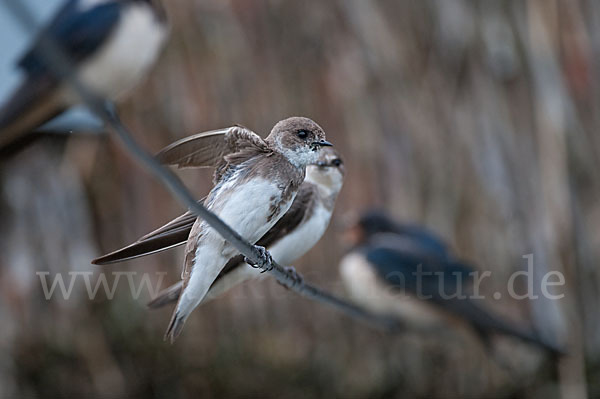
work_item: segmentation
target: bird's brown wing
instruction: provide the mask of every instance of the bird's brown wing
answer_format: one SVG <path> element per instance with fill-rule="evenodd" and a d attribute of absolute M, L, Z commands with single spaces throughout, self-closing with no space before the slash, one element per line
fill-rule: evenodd
<path fill-rule="evenodd" d="M 231 154 L 243 152 L 268 152 L 269 148 L 262 138 L 250 130 L 240 126 L 235 126 L 229 128 L 217 130 L 196 134 L 177 141 L 166 147 L 157 154 L 157 159 L 162 163 L 168 165 L 175 165 L 180 168 L 191 167 L 212 167 L 221 168 L 226 161 L 225 157 Z"/>
<path fill-rule="evenodd" d="M 100 257 L 92 260 L 92 264 L 104 265 L 132 259 L 160 252 L 186 243 L 195 220 L 197 219 L 196 215 L 189 211 L 161 227 L 142 237 L 138 240 L 130 245 Z"/>
<path fill-rule="evenodd" d="M 258 152 L 270 151 L 265 142 L 254 132 L 239 126 L 201 133 L 182 139 L 166 147 L 157 154 L 157 158 L 161 163 L 181 167 L 217 167 L 217 175 L 224 169 L 230 160 L 225 158 L 232 156 L 238 157 L 242 154 L 252 155 Z M 184 244 L 187 240 L 196 218 L 192 213 L 188 212 L 162 227 L 144 236 L 134 243 L 126 247 L 93 260 L 93 264 L 109 264 L 151 254 Z"/>
<path fill-rule="evenodd" d="M 316 188 L 312 183 L 305 182 L 301 186 L 292 204 L 287 212 L 278 221 L 256 244 L 268 248 L 295 229 L 302 221 L 311 216 L 313 205 L 317 195 Z"/>

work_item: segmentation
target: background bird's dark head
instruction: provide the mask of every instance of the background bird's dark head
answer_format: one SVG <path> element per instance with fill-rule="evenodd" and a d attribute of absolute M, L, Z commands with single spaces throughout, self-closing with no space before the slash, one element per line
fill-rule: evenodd
<path fill-rule="evenodd" d="M 398 225 L 388 214 L 381 210 L 374 209 L 364 212 L 359 219 L 357 225 L 362 230 L 364 235 L 368 237 L 378 233 L 389 233 L 387 232 L 400 233 L 401 228 Z"/>
<path fill-rule="evenodd" d="M 351 246 L 355 246 L 363 244 L 376 234 L 381 233 L 399 233 L 399 227 L 387 213 L 381 210 L 375 209 L 364 211 L 347 229 L 344 234 L 344 241 Z"/>
<path fill-rule="evenodd" d="M 292 117 L 276 123 L 266 140 L 268 142 L 286 156 L 290 162 L 299 167 L 305 167 L 310 164 L 317 162 L 319 158 L 319 150 L 323 147 L 332 146 L 326 139 L 325 133 L 321 127 L 309 118 L 301 117 Z"/>
<path fill-rule="evenodd" d="M 406 223 L 400 223 L 396 221 L 388 214 L 384 211 L 379 209 L 372 209 L 362 213 L 356 225 L 351 229 L 355 231 L 350 235 L 354 244 L 358 244 L 363 243 L 368 240 L 379 234 L 391 233 L 400 236 L 418 246 L 424 251 L 437 256 L 444 257 L 450 256 L 449 250 L 445 242 L 439 236 L 422 225 Z"/>

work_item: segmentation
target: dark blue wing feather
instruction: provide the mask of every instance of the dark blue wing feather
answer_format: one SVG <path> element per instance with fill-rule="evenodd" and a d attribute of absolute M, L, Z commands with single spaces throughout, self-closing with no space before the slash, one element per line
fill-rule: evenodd
<path fill-rule="evenodd" d="M 81 61 L 98 49 L 111 33 L 118 23 L 122 4 L 118 2 L 103 3 L 81 11 L 79 0 L 69 0 L 58 13 L 49 25 L 41 31 L 40 35 L 52 37 L 63 49 L 66 55 L 74 62 Z M 17 65 L 29 75 L 44 74 L 48 72 L 46 64 L 39 54 L 38 45 L 39 40 L 36 40 L 31 48 L 20 60 Z"/>
<path fill-rule="evenodd" d="M 447 246 L 440 237 L 428 230 L 420 226 L 409 224 L 396 224 L 396 233 L 407 239 L 410 239 L 414 241 L 415 245 L 419 245 L 423 250 L 425 252 L 442 257 L 446 257 L 450 254 Z"/>
<path fill-rule="evenodd" d="M 459 262 L 428 256 L 420 252 L 410 252 L 386 247 L 366 246 L 363 250 L 368 262 L 374 267 L 380 277 L 384 279 L 390 285 L 413 294 L 419 294 L 434 300 L 442 297 L 458 294 L 466 295 L 466 290 L 472 281 L 472 276 L 473 269 L 466 265 Z"/>
<path fill-rule="evenodd" d="M 476 303 L 476 299 L 471 298 L 466 290 L 474 277 L 472 267 L 456 260 L 446 251 L 440 251 L 440 245 L 433 245 L 428 252 L 427 236 L 419 234 L 403 235 L 396 232 L 392 235 L 384 234 L 372 237 L 370 241 L 356 250 L 363 254 L 368 262 L 391 289 L 403 291 L 410 295 L 417 295 L 422 299 L 427 299 L 447 312 L 463 319 L 471 324 L 475 329 L 483 334 L 495 332 L 511 335 L 544 347 L 553 352 L 561 353 L 562 349 L 554 343 L 543 340 L 528 327 L 516 324 L 490 313 L 483 305 Z M 412 233 L 418 233 L 417 229 Z M 407 236 L 413 238 L 407 240 Z"/>

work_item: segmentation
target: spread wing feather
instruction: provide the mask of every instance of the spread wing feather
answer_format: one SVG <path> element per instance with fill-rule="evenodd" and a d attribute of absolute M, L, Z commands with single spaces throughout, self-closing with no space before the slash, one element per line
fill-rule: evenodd
<path fill-rule="evenodd" d="M 258 152 L 266 152 L 271 151 L 262 138 L 250 130 L 240 126 L 235 126 L 229 128 L 200 133 L 179 140 L 161 150 L 156 157 L 161 163 L 181 167 L 216 167 L 216 181 L 228 164 L 242 162 L 244 157 L 252 157 Z M 93 264 L 107 264 L 132 259 L 162 251 L 186 243 L 195 221 L 196 217 L 189 212 L 160 228 L 142 237 L 134 243 L 126 247 L 93 260 Z"/>
<path fill-rule="evenodd" d="M 235 126 L 229 128 L 205 132 L 190 136 L 175 142 L 159 152 L 156 157 L 162 163 L 168 165 L 174 165 L 181 168 L 190 167 L 213 167 L 221 169 L 223 165 L 227 163 L 226 156 L 242 151 L 261 152 L 266 152 L 270 151 L 267 145 L 262 138 L 250 130 L 240 126 Z"/>
<path fill-rule="evenodd" d="M 92 261 L 93 264 L 104 265 L 129 260 L 163 251 L 178 246 L 185 244 L 189 236 L 192 227 L 197 217 L 189 211 L 161 227 L 147 234 L 128 246 L 97 258 Z"/>

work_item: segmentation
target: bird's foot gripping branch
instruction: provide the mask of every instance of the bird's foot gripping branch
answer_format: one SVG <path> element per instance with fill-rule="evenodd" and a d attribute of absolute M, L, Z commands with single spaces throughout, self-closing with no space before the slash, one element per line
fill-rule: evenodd
<path fill-rule="evenodd" d="M 296 269 L 292 266 L 288 266 L 284 268 L 286 269 L 285 270 L 288 275 L 290 274 L 294 277 L 295 281 L 296 284 L 300 284 L 304 282 L 304 280 L 303 276 L 296 271 Z"/>
<path fill-rule="evenodd" d="M 272 257 L 266 248 L 258 245 L 254 245 L 253 250 L 255 254 L 255 258 L 253 259 L 258 259 L 258 262 L 256 262 L 252 259 L 245 257 L 244 261 L 251 266 L 256 268 L 260 268 L 262 273 L 270 271 L 274 268 L 273 263 L 274 262 Z"/>

